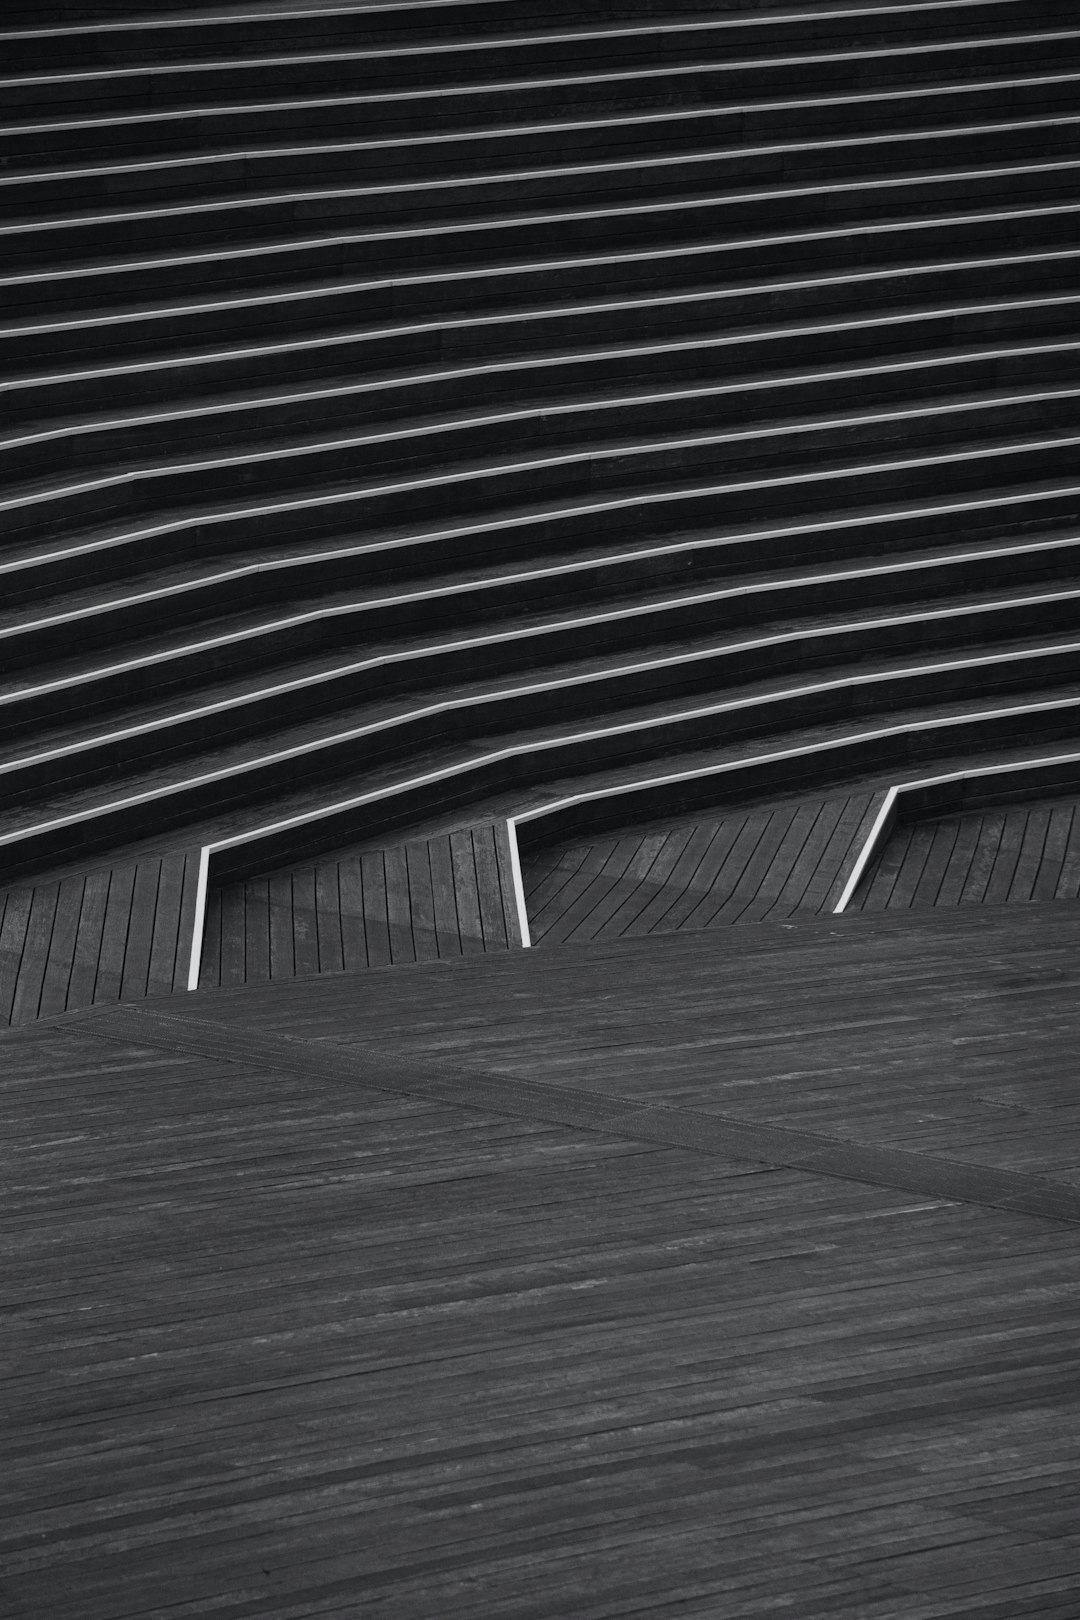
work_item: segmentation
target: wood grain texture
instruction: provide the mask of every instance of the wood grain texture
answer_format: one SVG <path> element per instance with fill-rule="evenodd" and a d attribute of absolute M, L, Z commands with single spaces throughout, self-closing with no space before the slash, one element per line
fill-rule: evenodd
<path fill-rule="evenodd" d="M 200 986 L 225 986 L 411 963 L 518 948 L 521 942 L 505 822 L 477 825 L 433 838 L 326 860 L 320 864 L 212 887 L 207 919 L 209 948 L 205 949 Z M 265 946 L 267 904 L 270 915 L 268 958 Z"/>
<path fill-rule="evenodd" d="M 109 1620 L 175 1610 L 274 1620 L 301 1615 L 407 1620 L 515 1615 L 538 1619 L 796 1614 L 813 1620 L 1074 1619 L 1080 1592 L 1076 1234 L 1047 1221 L 929 1199 L 354 1090 L 344 1083 L 97 1041 L 73 1023 L 6 1034 L 0 1066 L 0 1133 L 19 1169 L 0 1183 L 12 1317 L 0 1524 L 5 1610 L 21 1620 Z M 1074 908 L 1050 904 L 841 918 L 619 939 L 199 993 L 183 1009 L 361 1051 L 466 1061 L 512 1075 L 825 1130 L 1080 1182 L 1080 1113 L 1073 1076 L 1080 921 Z"/>
<path fill-rule="evenodd" d="M 523 877 L 534 945 L 725 926 L 830 910 L 859 847 L 858 834 L 878 796 L 865 792 L 837 799 L 732 811 L 722 818 L 679 827 L 631 833 L 612 839 L 548 848 L 535 842 L 523 851 Z"/>
<path fill-rule="evenodd" d="M 899 823 L 862 880 L 851 902 L 852 909 L 870 911 L 1006 904 L 1077 898 L 1076 874 L 1080 871 L 1080 819 L 1074 799 L 1025 803 L 912 823 Z"/>
<path fill-rule="evenodd" d="M 0 904 L 0 1022 L 20 1024 L 72 1010 L 185 989 L 198 869 L 198 851 L 178 851 L 162 857 L 64 879 L 61 883 L 8 891 Z M 221 908 L 216 904 L 207 911 L 207 953 L 216 963 L 221 951 Z"/>

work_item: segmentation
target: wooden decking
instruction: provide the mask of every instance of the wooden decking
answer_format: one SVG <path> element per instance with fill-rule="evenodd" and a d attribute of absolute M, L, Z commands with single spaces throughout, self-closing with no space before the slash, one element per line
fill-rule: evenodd
<path fill-rule="evenodd" d="M 505 1115 L 495 1094 L 499 1076 L 806 1131 L 1080 1188 L 1080 1107 L 1073 1062 L 1080 1030 L 1080 909 L 1038 906 L 828 919 L 439 962 L 145 1003 L 228 1026 L 215 1056 L 181 1055 L 156 1036 L 136 1041 L 95 1012 L 1 1037 L 6 1288 L 11 1344 L 0 1544 L 0 1605 L 11 1620 L 119 1620 L 119 1616 L 333 1617 L 720 1620 L 779 1613 L 846 1620 L 1074 1620 L 1080 1600 L 1077 1227 L 1067 1222 Z M 494 1086 L 490 1111 L 367 1086 L 388 1055 L 398 1074 L 470 1069 Z M 258 1056 L 281 1037 L 321 1043 L 327 1060 L 290 1073 Z"/>
<path fill-rule="evenodd" d="M 523 859 L 522 869 L 532 940 L 537 945 L 727 926 L 832 910 L 883 795 L 866 792 L 836 798 L 730 811 L 721 818 L 536 851 Z"/>
<path fill-rule="evenodd" d="M 852 908 L 873 911 L 1065 900 L 1075 902 L 1080 896 L 1080 823 L 1075 798 L 1021 804 L 898 825 L 865 875 L 852 900 Z"/>

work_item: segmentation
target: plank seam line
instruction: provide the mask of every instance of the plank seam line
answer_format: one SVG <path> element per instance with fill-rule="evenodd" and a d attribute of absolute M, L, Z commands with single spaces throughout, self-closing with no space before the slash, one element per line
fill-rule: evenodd
<path fill-rule="evenodd" d="M 126 1008 L 88 1014 L 52 1027 L 64 1033 L 77 1029 L 108 1041 L 135 1041 L 181 1053 L 209 1057 L 247 1067 L 265 1066 L 302 1077 L 346 1081 L 371 1089 L 544 1124 L 552 1124 L 702 1153 L 912 1192 L 1080 1225 L 1080 1189 L 1040 1177 L 740 1119 L 495 1074 L 400 1060 L 380 1053 L 345 1050 L 330 1043 L 285 1036 L 264 1036 L 251 1027 Z"/>

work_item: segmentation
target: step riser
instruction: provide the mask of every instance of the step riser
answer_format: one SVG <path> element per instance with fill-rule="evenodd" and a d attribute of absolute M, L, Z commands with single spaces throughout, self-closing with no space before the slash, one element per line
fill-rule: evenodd
<path fill-rule="evenodd" d="M 927 84 L 877 93 L 859 88 L 848 95 L 807 98 L 804 84 L 792 98 L 763 97 L 725 106 L 725 98 L 701 97 L 699 107 L 676 96 L 676 108 L 582 109 L 574 121 L 529 120 L 510 110 L 505 124 L 495 117 L 479 127 L 447 131 L 371 130 L 367 103 L 349 96 L 317 106 L 218 109 L 134 122 L 100 120 L 0 126 L 0 153 L 10 172 L 60 165 L 85 166 L 89 150 L 98 164 L 204 156 L 211 165 L 216 154 L 239 151 L 243 176 L 282 175 L 304 157 L 260 158 L 257 151 L 342 141 L 363 142 L 362 171 L 370 181 L 385 175 L 461 174 L 568 153 L 575 161 L 597 154 L 677 149 L 688 144 L 751 145 L 965 125 L 999 117 L 1018 118 L 1076 111 L 1076 81 L 1066 60 L 1048 69 L 983 75 L 942 86 Z M 115 199 L 125 194 L 113 185 L 141 184 L 116 177 L 105 194 Z"/>
<path fill-rule="evenodd" d="M 997 176 L 944 184 L 928 181 L 898 188 L 890 181 L 882 194 L 874 178 L 896 166 L 898 154 L 882 155 L 864 147 L 848 161 L 819 156 L 805 163 L 779 160 L 754 167 L 735 160 L 683 162 L 673 168 L 567 180 L 508 181 L 495 186 L 463 185 L 448 195 L 440 191 L 388 192 L 375 196 L 319 196 L 204 210 L 197 207 L 113 222 L 96 220 L 86 225 L 47 225 L 0 235 L 9 273 L 70 258 L 90 260 L 159 252 L 216 250 L 235 242 L 240 227 L 245 245 L 275 242 L 311 229 L 372 230 L 452 227 L 449 240 L 433 237 L 434 253 L 457 250 L 460 222 L 550 209 L 561 215 L 548 238 L 558 240 L 567 229 L 576 237 L 581 223 L 561 218 L 563 210 L 641 206 L 662 201 L 666 212 L 677 196 L 774 185 L 785 189 L 783 197 L 748 201 L 726 200 L 703 210 L 691 202 L 689 219 L 704 211 L 703 228 L 790 229 L 821 219 L 821 195 L 788 196 L 785 188 L 818 184 L 830 173 L 836 186 L 869 176 L 872 189 L 865 197 L 838 193 L 828 200 L 828 218 L 872 219 L 896 213 L 898 200 L 930 215 L 1004 195 Z M 981 170 L 995 163 L 1075 161 L 1080 148 L 1079 121 L 1048 133 L 1044 128 L 1028 137 L 1016 132 L 970 141 L 956 148 L 939 137 L 901 155 L 913 169 L 932 171 L 971 162 Z M 1030 200 L 1076 197 L 1077 174 L 1050 171 L 1024 177 L 1024 195 Z M 414 245 L 406 241 L 381 244 L 378 261 L 401 259 L 410 269 L 417 263 Z M 637 216 L 613 221 L 613 234 L 638 240 Z M 532 251 L 537 245 L 534 228 L 499 225 L 494 228 L 514 241 L 520 228 Z M 684 229 L 684 216 L 674 212 L 673 229 Z"/>
<path fill-rule="evenodd" d="M 574 5 L 546 0 L 542 13 L 524 13 L 516 6 L 446 7 L 430 13 L 352 11 L 311 12 L 301 17 L 264 15 L 255 23 L 236 18 L 211 25 L 186 17 L 179 24 L 171 18 L 151 29 L 93 29 L 50 37 L 4 37 L 2 42 L 6 74 L 78 72 L 271 55 L 349 49 L 422 49 L 447 44 L 457 47 L 534 33 L 553 33 L 560 29 L 659 27 L 656 39 L 662 44 L 673 37 L 672 24 L 697 18 L 703 38 L 733 53 L 769 54 L 789 49 L 797 41 L 848 48 L 860 41 L 963 37 L 1068 25 L 1076 17 L 1070 0 L 1017 0 L 903 14 L 903 9 L 871 8 L 865 20 L 836 4 L 813 16 L 814 7 L 778 0 L 774 6 L 722 6 L 681 0 L 676 13 L 658 4 Z M 620 54 L 617 42 L 608 44 L 607 55 Z M 770 8 L 790 17 L 768 19 Z M 67 8 L 59 16 L 70 23 L 73 13 Z"/>
<path fill-rule="evenodd" d="M 170 366 L 166 372 L 59 382 L 34 395 L 73 413 L 85 399 L 101 399 L 109 408 L 130 397 L 160 402 L 164 385 L 170 398 L 182 396 L 185 385 L 202 396 L 217 387 L 280 383 L 284 377 L 321 376 L 357 368 L 373 376 L 386 369 L 451 364 L 516 355 L 546 354 L 605 342 L 617 344 L 716 331 L 869 315 L 915 305 L 966 305 L 975 300 L 1075 296 L 1080 272 L 1080 251 L 1070 249 L 1059 255 L 1043 258 L 1022 256 L 1010 262 L 960 263 L 956 269 L 914 265 L 908 274 L 852 272 L 856 279 L 765 282 L 729 291 L 694 293 L 689 272 L 681 290 L 674 275 L 661 303 L 639 295 L 634 307 L 588 303 L 578 312 L 573 303 L 485 320 L 484 302 L 470 283 L 443 282 L 440 318 L 428 310 L 409 310 L 408 294 L 395 305 L 386 288 L 254 305 L 229 305 L 219 312 L 109 324 L 90 321 L 85 327 L 0 335 L 0 369 L 39 375 L 46 365 L 123 363 L 139 355 L 166 357 L 204 345 L 280 342 L 283 319 L 292 338 L 312 342 L 329 332 L 360 328 L 356 342 L 343 345 L 341 362 L 326 359 L 337 350 L 301 347 L 252 359 L 246 351 L 205 364 Z M 363 331 L 379 322 L 407 321 L 412 313 L 424 324 L 419 331 Z M 957 328 L 957 338 L 982 332 L 977 317 Z M 711 258 L 699 279 L 707 286 Z"/>
<path fill-rule="evenodd" d="M 458 280 L 451 308 L 499 307 L 544 299 L 580 299 L 726 283 L 790 272 L 794 261 L 805 276 L 959 256 L 972 257 L 1076 246 L 1080 212 L 1062 174 L 1045 177 L 1050 190 L 1024 197 L 1023 213 L 1001 183 L 975 197 L 968 185 L 941 186 L 919 199 L 918 215 L 904 214 L 903 203 L 915 198 L 881 192 L 881 214 L 865 221 L 854 208 L 832 218 L 826 235 L 784 219 L 780 231 L 737 232 L 727 204 L 624 216 L 616 232 L 608 215 L 557 227 L 519 225 L 459 233 L 457 258 L 440 238 L 438 259 L 430 234 L 400 241 L 401 262 L 385 247 L 348 241 L 182 264 L 166 262 L 141 269 L 119 260 L 116 269 L 4 282 L 0 289 L 10 320 L 40 312 L 51 317 L 137 296 L 145 302 L 189 296 L 196 281 L 202 297 L 283 289 L 299 281 L 379 275 L 381 297 L 371 299 L 373 318 L 421 318 L 425 312 L 447 316 L 445 281 Z M 731 229 L 737 240 L 701 248 L 701 235 Z M 394 274 L 406 278 L 406 285 L 390 286 Z M 409 285 L 409 276 L 434 277 Z"/>
<path fill-rule="evenodd" d="M 989 463 L 981 457 L 928 468 L 887 470 L 870 476 L 852 472 L 824 481 L 746 492 L 655 491 L 649 499 L 612 508 L 540 516 L 512 524 L 496 519 L 488 525 L 464 525 L 465 534 L 410 539 L 400 553 L 371 551 L 358 567 L 343 562 L 312 567 L 305 577 L 312 588 L 317 579 L 344 583 L 362 578 L 376 582 L 415 575 L 436 553 L 441 567 L 460 567 L 608 544 L 634 544 L 716 525 L 726 528 L 744 523 L 808 520 L 818 513 L 903 501 L 930 503 L 944 496 L 974 498 L 991 475 L 1000 488 L 1020 487 L 1040 481 L 1071 480 L 1076 472 L 1076 449 L 1067 446 L 1002 456 Z M 88 554 L 59 557 L 8 573 L 4 581 L 5 598 L 11 604 L 89 580 L 101 585 L 140 566 L 162 567 L 174 560 L 225 559 L 230 542 L 236 552 L 286 543 L 295 551 L 303 544 L 345 536 L 355 540 L 357 526 L 365 523 L 362 503 L 303 512 L 262 513 L 226 524 L 193 523 L 177 532 L 156 533 Z M 1075 495 L 1046 502 L 1047 515 L 1071 519 L 1079 507 Z"/>
<path fill-rule="evenodd" d="M 89 524 L 154 522 L 155 516 L 193 502 L 308 498 L 325 485 L 373 485 L 348 499 L 348 522 L 383 528 L 474 516 L 532 502 L 597 498 L 652 488 L 673 476 L 689 482 L 787 477 L 825 465 L 956 450 L 987 437 L 1002 438 L 1080 431 L 1080 394 L 950 411 L 943 417 L 915 415 L 726 441 L 655 443 L 666 436 L 711 434 L 721 413 L 712 399 L 695 400 L 681 412 L 669 406 L 615 410 L 606 433 L 590 418 L 502 424 L 473 433 L 441 433 L 394 451 L 367 448 L 322 451 L 296 460 L 270 458 L 253 466 L 231 466 L 129 481 L 117 487 L 38 501 L 4 513 L 7 544 L 70 540 Z M 736 506 L 762 519 L 804 498 L 801 487 L 791 492 L 783 487 L 731 493 Z M 878 499 L 879 478 L 890 491 L 898 475 L 906 488 L 912 474 L 890 468 L 864 476 L 867 498 Z M 478 456 L 520 454 L 522 465 L 511 470 L 474 465 Z M 562 460 L 582 440 L 597 447 L 588 459 Z M 873 401 L 849 390 L 844 415 Z M 883 401 L 883 411 L 906 409 L 912 393 L 905 389 L 903 401 Z M 726 410 L 732 426 L 739 421 L 740 401 L 733 397 Z M 601 454 L 602 442 L 618 445 L 627 441 L 625 453 Z M 1080 351 L 1072 357 L 1067 384 L 1076 380 Z M 533 464 L 545 452 L 558 459 L 552 464 Z M 752 403 L 747 400 L 742 419 L 753 421 Z M 1041 470 L 1043 452 L 1035 450 L 1032 465 Z M 310 521 L 317 526 L 324 518 L 317 505 Z M 447 475 L 448 457 L 461 469 Z M 1044 452 L 1056 464 L 1059 451 Z M 324 517 L 334 521 L 329 503 Z"/>
<path fill-rule="evenodd" d="M 415 690 L 418 705 L 442 683 L 520 675 L 524 683 L 543 680 L 546 665 L 562 660 L 632 650 L 635 662 L 650 658 L 652 637 L 698 635 L 710 628 L 696 616 L 670 614 L 642 627 L 637 637 L 608 626 L 591 633 L 564 632 L 530 642 L 433 655 L 418 663 L 349 676 L 168 727 L 156 733 L 0 773 L 0 805 L 26 805 L 47 789 L 113 780 L 116 774 L 176 763 L 234 739 L 247 739 L 252 753 L 263 752 L 267 731 L 300 723 L 327 724 L 334 712 Z M 1078 616 L 1075 600 L 922 623 L 915 629 L 888 625 L 871 631 L 838 630 L 797 644 L 715 655 L 684 664 L 602 679 L 532 697 L 485 702 L 475 724 L 505 730 L 557 719 L 589 723 L 634 704 L 713 695 L 746 683 L 782 677 L 813 681 L 813 670 L 876 657 L 940 657 L 972 645 L 1076 633 Z M 1070 654 L 1058 662 L 1038 660 L 1023 674 L 986 675 L 987 688 L 1069 677 L 1080 671 L 1080 654 Z M 401 753 L 395 737 L 367 741 L 364 757 L 381 760 Z M 466 710 L 464 720 L 450 722 L 455 737 L 479 735 Z M 965 681 L 957 693 L 984 690 Z"/>
<path fill-rule="evenodd" d="M 494 119 L 561 116 L 751 98 L 804 94 L 809 80 L 816 94 L 888 89 L 945 79 L 961 82 L 998 73 L 1046 71 L 1080 59 L 1080 41 L 1073 23 L 1060 34 L 1023 32 L 989 39 L 962 35 L 929 49 L 904 50 L 904 41 L 817 47 L 813 41 L 791 37 L 789 56 L 780 41 L 771 41 L 762 60 L 759 47 L 730 55 L 724 43 L 662 31 L 627 43 L 602 37 L 548 49 L 474 50 L 429 55 L 406 52 L 396 57 L 293 58 L 230 62 L 227 69 L 174 67 L 127 76 L 105 72 L 100 78 L 15 79 L 3 86 L 6 122 L 94 115 L 139 116 L 172 109 L 226 107 L 247 102 L 341 95 L 368 96 L 367 131 L 441 129 Z"/>
<path fill-rule="evenodd" d="M 694 750 L 764 738 L 782 728 L 841 724 L 890 712 L 902 702 L 965 700 L 1039 690 L 1040 678 L 1076 678 L 1080 665 L 1075 659 L 1043 659 L 1041 675 L 1034 663 L 961 671 L 950 677 L 902 677 L 861 690 L 777 700 L 740 715 L 673 721 L 647 732 L 568 743 L 474 769 L 469 786 L 472 795 L 501 786 L 534 786 L 570 772 L 645 761 L 671 749 L 684 750 L 692 767 Z M 296 786 L 296 762 L 284 760 L 223 783 L 188 783 L 151 808 L 132 804 L 81 824 L 77 835 L 86 853 L 227 809 L 245 806 L 254 819 L 271 796 Z M 414 758 L 423 750 L 463 735 L 442 716 L 403 727 L 381 755 L 369 739 L 326 749 L 303 763 L 305 784 L 333 781 L 339 790 L 342 774 L 393 759 Z M 1048 716 L 1028 715 L 991 722 L 961 721 L 927 738 L 927 753 L 976 736 L 986 745 L 1019 738 L 1032 742 L 1077 728 L 1075 710 Z M 4 870 L 9 876 L 71 848 L 71 828 L 43 832 L 7 845 L 0 855 Z M 321 827 L 324 841 L 332 837 L 335 829 L 330 817 Z M 444 791 L 428 802 L 444 807 L 448 796 Z M 265 845 L 259 853 L 260 866 L 270 859 Z"/>
<path fill-rule="evenodd" d="M 449 460 L 481 453 L 503 454 L 579 440 L 584 431 L 597 441 L 637 434 L 645 421 L 650 433 L 693 428 L 713 429 L 798 415 L 819 415 L 955 392 L 1049 387 L 1080 379 L 1080 349 L 1046 347 L 1057 337 L 1080 344 L 1077 307 L 1047 312 L 1044 323 L 998 332 L 998 342 L 1027 340 L 1037 352 L 906 367 L 902 363 L 948 339 L 951 322 L 937 323 L 937 330 L 895 328 L 872 347 L 867 333 L 862 347 L 823 334 L 798 344 L 782 341 L 742 348 L 708 345 L 615 363 L 538 368 L 533 376 L 519 369 L 419 385 L 343 392 L 340 396 L 148 423 L 0 447 L 0 474 L 7 483 L 46 475 L 58 482 L 65 473 L 96 472 L 109 462 L 246 451 L 261 440 L 294 434 L 311 439 L 384 426 L 404 431 L 409 421 L 444 415 L 523 410 L 540 401 L 567 401 L 623 391 L 629 396 L 697 387 L 730 390 L 660 408 L 623 406 L 583 410 L 580 414 L 421 437 L 415 444 L 358 453 L 358 467 L 445 466 Z M 832 369 L 847 362 L 865 374 L 782 382 L 770 388 L 755 380 L 755 365 L 790 376 L 815 362 Z M 287 490 L 309 477 L 308 457 L 295 458 L 295 479 L 289 480 L 289 449 L 284 443 L 264 486 Z M 183 498 L 185 480 L 164 480 L 168 500 Z M 891 336 L 899 352 L 891 357 L 883 338 Z M 876 361 L 894 368 L 878 374 L 869 369 Z"/>

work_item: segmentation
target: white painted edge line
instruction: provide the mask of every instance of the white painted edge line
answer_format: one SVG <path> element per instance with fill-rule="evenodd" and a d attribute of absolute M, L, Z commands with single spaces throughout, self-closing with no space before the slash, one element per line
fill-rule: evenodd
<path fill-rule="evenodd" d="M 878 852 L 885 837 L 894 823 L 903 796 L 921 789 L 955 782 L 975 780 L 1025 769 L 1050 769 L 1057 765 L 1080 762 L 1080 754 L 1072 753 L 1029 760 L 1017 760 L 900 783 L 891 787 L 859 854 L 856 863 L 834 910 L 834 915 L 845 912 L 871 860 Z"/>
<path fill-rule="evenodd" d="M 197 991 L 200 975 L 205 926 L 205 915 L 208 890 L 211 846 L 203 846 L 200 851 L 194 916 L 192 926 L 187 985 L 187 992 Z"/>
<path fill-rule="evenodd" d="M 525 899 L 517 833 L 517 818 L 511 817 L 506 820 L 506 828 L 509 844 L 512 877 L 516 909 L 521 938 L 522 949 L 531 949 L 531 935 Z"/>
<path fill-rule="evenodd" d="M 90 19 L 63 25 L 0 32 L 0 41 L 64 37 L 89 33 L 110 33 L 151 30 L 175 31 L 182 28 L 232 25 L 320 17 L 353 17 L 395 9 L 387 0 L 380 4 L 357 6 L 291 5 L 279 11 L 215 11 L 204 14 L 172 15 L 161 18 L 121 18 L 100 22 Z M 861 17 L 865 15 L 863 7 L 839 6 L 825 11 L 808 13 L 799 9 L 796 0 L 792 9 L 749 19 L 759 24 L 854 16 Z M 981 0 L 920 0 L 913 5 L 885 5 L 878 9 L 888 14 L 940 10 L 953 11 L 979 4 Z M 413 10 L 439 10 L 455 4 L 457 0 L 411 0 Z M 508 0 L 486 0 L 490 4 L 506 4 Z M 732 22 L 718 22 L 715 26 L 737 26 Z M 1002 4 L 1006 0 L 989 0 L 993 4 Z"/>
<path fill-rule="evenodd" d="M 840 914 L 845 911 L 869 863 L 895 818 L 897 798 L 902 790 L 894 785 L 889 790 L 860 852 L 839 900 L 834 909 L 834 914 Z"/>

